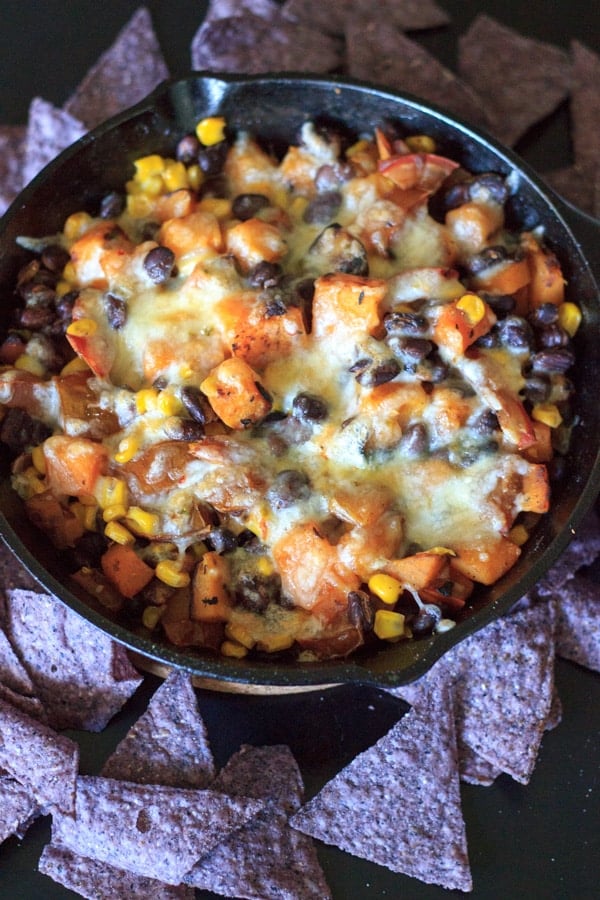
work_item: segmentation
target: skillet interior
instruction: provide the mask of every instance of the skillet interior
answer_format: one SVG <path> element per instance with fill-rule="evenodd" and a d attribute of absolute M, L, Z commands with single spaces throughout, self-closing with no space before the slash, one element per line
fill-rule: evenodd
<path fill-rule="evenodd" d="M 516 566 L 492 588 L 479 590 L 470 614 L 453 630 L 439 636 L 390 645 L 348 661 L 302 664 L 223 659 L 174 648 L 131 633 L 107 616 L 106 610 L 90 608 L 88 596 L 66 588 L 66 568 L 57 551 L 30 525 L 8 484 L 8 460 L 1 460 L 0 500 L 2 533 L 12 549 L 43 586 L 115 638 L 156 661 L 184 668 L 200 676 L 257 684 L 304 685 L 351 681 L 393 686 L 416 678 L 451 646 L 511 608 L 519 597 L 531 588 L 567 545 L 600 487 L 600 405 L 596 398 L 600 359 L 596 349 L 600 335 L 600 306 L 596 281 L 568 221 L 568 214 L 514 154 L 499 147 L 482 133 L 461 124 L 420 101 L 347 80 L 288 76 L 240 77 L 208 77 L 193 73 L 187 78 L 167 83 L 136 107 L 112 119 L 78 142 L 41 173 L 15 202 L 0 224 L 0 282 L 3 298 L 0 327 L 5 328 L 12 303 L 12 284 L 25 256 L 14 243 L 17 235 L 39 236 L 61 230 L 64 219 L 78 208 L 95 213 L 101 198 L 110 190 L 119 189 L 131 175 L 133 160 L 144 154 L 171 152 L 176 140 L 205 115 L 222 114 L 233 129 L 246 129 L 281 149 L 294 139 L 306 120 L 331 121 L 356 133 L 369 132 L 386 121 L 398 123 L 408 132 L 427 133 L 435 139 L 442 153 L 458 160 L 470 171 L 518 172 L 518 195 L 507 204 L 508 225 L 525 229 L 544 223 L 547 241 L 561 260 L 571 297 L 581 305 L 585 321 L 576 338 L 577 363 L 571 377 L 575 383 L 579 421 L 574 433 L 564 479 L 554 488 L 551 512 L 541 519 Z M 600 258 L 590 260 L 598 273 Z"/>

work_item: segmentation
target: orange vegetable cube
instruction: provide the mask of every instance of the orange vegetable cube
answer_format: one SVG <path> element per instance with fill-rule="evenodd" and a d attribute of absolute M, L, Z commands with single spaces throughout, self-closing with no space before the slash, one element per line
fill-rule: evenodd
<path fill-rule="evenodd" d="M 374 335 L 378 332 L 381 322 L 380 308 L 386 292 L 386 281 L 378 279 L 366 278 L 358 276 L 333 273 L 321 277 L 316 280 L 313 301 L 313 334 L 317 337 L 337 336 L 341 331 Z"/>
<path fill-rule="evenodd" d="M 187 254 L 200 249 L 211 250 L 218 253 L 223 251 L 224 245 L 221 227 L 217 218 L 214 214 L 203 210 L 197 210 L 184 217 L 168 219 L 162 225 L 159 231 L 157 241 L 172 250 L 176 257 L 181 257 Z"/>
<path fill-rule="evenodd" d="M 227 230 L 226 237 L 226 246 L 227 252 L 233 255 L 243 271 L 247 272 L 262 261 L 274 263 L 279 261 L 287 251 L 287 245 L 279 229 L 273 225 L 257 218 L 250 218 L 235 225 Z"/>
<path fill-rule="evenodd" d="M 89 439 L 56 435 L 47 439 L 43 445 L 47 483 L 54 494 L 74 496 L 91 495 L 98 477 L 106 471 L 108 452 L 105 447 Z"/>
<path fill-rule="evenodd" d="M 257 374 L 242 358 L 233 357 L 223 361 L 213 369 L 200 386 L 218 417 L 228 426 L 238 431 L 252 426 L 263 419 L 272 408 L 272 401 Z"/>
<path fill-rule="evenodd" d="M 154 570 L 141 559 L 131 545 L 124 545 L 115 543 L 111 545 L 101 558 L 101 567 L 104 574 L 109 581 L 116 586 L 120 593 L 127 598 L 131 598 L 141 591 L 154 578 Z"/>
<path fill-rule="evenodd" d="M 488 332 L 496 322 L 496 317 L 488 304 L 481 300 L 481 315 L 473 316 L 466 307 L 462 297 L 443 306 L 434 329 L 434 339 L 436 343 L 448 349 L 455 357 L 464 354 L 465 350 L 479 338 Z"/>
<path fill-rule="evenodd" d="M 513 566 L 521 553 L 521 548 L 503 536 L 498 535 L 486 540 L 479 540 L 477 546 L 453 546 L 458 555 L 452 560 L 453 568 L 460 573 L 473 581 L 487 585 L 493 584 Z"/>
<path fill-rule="evenodd" d="M 191 611 L 191 619 L 198 621 L 224 622 L 228 620 L 231 606 L 231 599 L 226 585 L 229 576 L 229 572 L 227 560 L 215 552 L 206 552 L 196 567 L 193 580 Z"/>

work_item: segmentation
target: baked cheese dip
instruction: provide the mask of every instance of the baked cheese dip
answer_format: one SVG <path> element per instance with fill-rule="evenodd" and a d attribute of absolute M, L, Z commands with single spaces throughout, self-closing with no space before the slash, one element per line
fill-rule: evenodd
<path fill-rule="evenodd" d="M 99 210 L 71 214 L 59 235 L 19 241 L 32 255 L 18 275 L 15 319 L 0 348 L 0 436 L 13 455 L 12 483 L 32 521 L 70 558 L 73 579 L 136 632 L 160 634 L 179 647 L 206 648 L 226 656 L 284 653 L 306 661 L 344 656 L 379 642 L 413 639 L 449 628 L 463 615 L 475 584 L 491 585 L 516 563 L 536 518 L 549 509 L 551 481 L 566 450 L 573 419 L 568 371 L 575 360 L 571 340 L 582 318 L 578 306 L 566 298 L 559 260 L 543 243 L 543 228 L 518 233 L 505 225 L 505 204 L 518 185 L 497 173 L 467 173 L 426 135 L 392 132 L 387 126 L 355 139 L 308 121 L 283 156 L 274 156 L 250 133 L 229 134 L 225 120 L 211 116 L 182 138 L 170 158 L 154 155 L 138 159 L 123 192 L 105 196 Z"/>

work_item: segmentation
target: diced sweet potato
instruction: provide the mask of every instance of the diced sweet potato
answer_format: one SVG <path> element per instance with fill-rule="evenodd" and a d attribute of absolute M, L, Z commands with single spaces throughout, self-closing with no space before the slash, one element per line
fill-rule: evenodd
<path fill-rule="evenodd" d="M 546 466 L 542 464 L 532 464 L 523 477 L 521 493 L 519 499 L 519 506 L 522 511 L 532 512 L 541 514 L 548 511 L 550 503 L 550 492 L 548 474 Z"/>
<path fill-rule="evenodd" d="M 420 590 L 433 584 L 440 576 L 443 570 L 448 568 L 448 555 L 443 553 L 436 553 L 424 551 L 402 558 L 389 560 L 382 569 L 387 574 L 392 576 L 402 583 L 408 585 L 416 590 Z"/>
<path fill-rule="evenodd" d="M 378 332 L 381 322 L 380 308 L 386 292 L 386 284 L 384 280 L 335 273 L 322 276 L 316 280 L 313 301 L 313 334 L 317 337 L 340 336 L 340 334 L 355 333 L 363 335 L 367 333 L 374 335 Z"/>
<path fill-rule="evenodd" d="M 469 255 L 479 252 L 502 226 L 504 222 L 504 215 L 502 206 L 494 203 L 486 203 L 468 202 L 450 210 L 446 215 L 445 222 L 462 254 Z"/>
<path fill-rule="evenodd" d="M 252 426 L 263 419 L 271 409 L 272 402 L 266 390 L 262 385 L 256 372 L 241 358 L 232 357 L 220 363 L 201 384 L 201 389 L 208 399 L 214 411 L 227 426 L 237 430 L 242 430 Z"/>
<path fill-rule="evenodd" d="M 108 452 L 105 447 L 89 439 L 59 435 L 55 435 L 48 438 L 43 445 L 47 482 L 50 489 L 58 495 L 80 496 L 91 495 L 98 477 L 106 471 Z"/>
<path fill-rule="evenodd" d="M 57 549 L 64 549 L 74 546 L 77 540 L 82 536 L 84 529 L 82 522 L 69 508 L 63 505 L 49 490 L 35 495 L 25 501 L 25 508 L 28 516 L 35 526 L 47 535 Z"/>
<path fill-rule="evenodd" d="M 211 250 L 217 253 L 222 252 L 224 248 L 223 238 L 219 221 L 213 213 L 202 210 L 198 210 L 182 218 L 173 218 L 163 222 L 158 235 L 158 242 L 172 250 L 176 257 L 180 258 L 189 253 L 203 249 Z"/>
<path fill-rule="evenodd" d="M 538 247 L 527 256 L 530 271 L 529 300 L 531 308 L 537 308 L 546 303 L 550 303 L 554 305 L 560 305 L 565 299 L 565 282 L 560 264 L 555 254 L 548 250 Z"/>
<path fill-rule="evenodd" d="M 513 566 L 520 555 L 522 549 L 508 539 L 498 535 L 495 539 L 490 539 L 484 543 L 480 541 L 477 546 L 453 546 L 457 553 L 452 563 L 455 570 L 476 582 L 489 585 L 495 582 Z"/>
<path fill-rule="evenodd" d="M 115 544 L 111 545 L 101 558 L 101 565 L 103 573 L 125 598 L 131 598 L 141 591 L 154 578 L 154 570 L 144 562 L 130 545 Z"/>
<path fill-rule="evenodd" d="M 496 317 L 491 309 L 484 301 L 480 301 L 482 305 L 482 314 L 475 319 L 469 313 L 467 309 L 463 308 L 464 304 L 462 298 L 445 305 L 441 310 L 434 329 L 434 339 L 438 345 L 445 347 L 455 356 L 461 355 L 477 340 L 488 332 L 496 321 Z"/>
<path fill-rule="evenodd" d="M 233 255 L 243 271 L 247 272 L 259 263 L 265 261 L 272 263 L 278 262 L 287 252 L 287 245 L 279 229 L 273 225 L 256 218 L 250 218 L 235 225 L 227 230 L 226 237 L 226 246 L 227 252 Z"/>
<path fill-rule="evenodd" d="M 512 295 L 529 284 L 531 277 L 530 266 L 527 258 L 503 261 L 486 269 L 472 280 L 473 286 L 480 290 L 495 294 L 505 294 Z"/>
<path fill-rule="evenodd" d="M 299 349 L 299 343 L 306 334 L 301 311 L 298 307 L 290 307 L 279 315 L 267 315 L 264 309 L 254 310 L 246 319 L 241 321 L 231 340 L 230 348 L 233 356 L 243 359 L 251 366 L 257 369 L 263 369 L 270 361 L 286 356 Z"/>
<path fill-rule="evenodd" d="M 191 608 L 191 618 L 196 621 L 211 622 L 224 622 L 228 620 L 231 607 L 231 600 L 227 585 L 229 574 L 227 559 L 214 552 L 206 552 L 197 565 L 194 573 Z"/>

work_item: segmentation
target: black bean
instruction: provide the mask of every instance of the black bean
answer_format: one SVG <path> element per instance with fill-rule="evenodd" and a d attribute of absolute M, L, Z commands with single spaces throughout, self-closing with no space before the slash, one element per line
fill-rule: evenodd
<path fill-rule="evenodd" d="M 275 295 L 267 299 L 265 303 L 265 314 L 266 318 L 272 318 L 282 316 L 287 312 L 287 304 L 281 295 Z"/>
<path fill-rule="evenodd" d="M 410 619 L 410 627 L 414 634 L 426 634 L 431 632 L 437 625 L 441 618 L 441 611 L 439 607 L 434 604 L 424 604 L 413 618 Z"/>
<path fill-rule="evenodd" d="M 494 265 L 507 259 L 509 256 L 507 249 L 502 245 L 485 247 L 483 250 L 469 258 L 465 263 L 465 267 L 470 275 L 475 275 Z"/>
<path fill-rule="evenodd" d="M 471 200 L 491 200 L 498 204 L 503 205 L 508 198 L 508 190 L 505 179 L 500 175 L 496 173 L 484 173 L 473 176 L 470 182 L 469 196 Z"/>
<path fill-rule="evenodd" d="M 57 244 L 51 244 L 44 248 L 41 257 L 42 264 L 51 272 L 60 274 L 70 260 L 70 255 L 66 249 Z"/>
<path fill-rule="evenodd" d="M 487 436 L 498 430 L 499 426 L 498 419 L 495 413 L 492 409 L 486 409 L 481 412 L 473 422 L 472 426 L 476 433 L 483 436 Z"/>
<path fill-rule="evenodd" d="M 126 301 L 111 292 L 107 292 L 104 297 L 105 309 L 108 322 L 111 328 L 118 330 L 125 325 L 127 318 L 127 306 Z"/>
<path fill-rule="evenodd" d="M 166 282 L 171 276 L 175 262 L 175 256 L 172 250 L 164 246 L 159 246 L 149 251 L 144 260 L 144 267 L 151 280 L 156 284 L 160 284 Z"/>
<path fill-rule="evenodd" d="M 411 456 L 421 456 L 427 452 L 429 443 L 427 429 L 423 423 L 413 423 L 405 429 L 399 444 L 399 448 L 402 453 Z"/>
<path fill-rule="evenodd" d="M 262 194 L 258 193 L 242 193 L 235 197 L 232 204 L 232 212 L 234 217 L 243 221 L 253 218 L 263 209 L 270 205 L 269 198 Z"/>
<path fill-rule="evenodd" d="M 374 624 L 375 612 L 370 595 L 364 591 L 351 591 L 348 595 L 348 618 L 351 624 L 363 631 L 371 631 Z"/>
<path fill-rule="evenodd" d="M 316 422 L 326 419 L 328 415 L 328 408 L 326 402 L 321 398 L 315 395 L 305 392 L 301 392 L 293 399 L 292 409 L 293 415 L 303 421 Z"/>
<path fill-rule="evenodd" d="M 101 558 L 108 546 L 108 541 L 106 537 L 99 532 L 86 531 L 77 542 L 72 555 L 75 562 L 78 568 L 85 566 L 92 568 L 99 568 L 101 564 Z"/>
<path fill-rule="evenodd" d="M 536 373 L 559 374 L 565 373 L 573 364 L 575 360 L 574 353 L 570 348 L 564 347 L 560 347 L 550 350 L 543 350 L 533 355 L 531 362 L 532 371 Z"/>
<path fill-rule="evenodd" d="M 65 325 L 68 325 L 72 319 L 72 314 L 74 305 L 79 293 L 78 291 L 71 291 L 56 299 L 55 308 L 59 318 Z"/>
<path fill-rule="evenodd" d="M 196 161 L 197 159 L 200 148 L 200 143 L 197 137 L 192 134 L 187 134 L 178 141 L 176 149 L 176 159 L 181 162 L 188 165 Z"/>
<path fill-rule="evenodd" d="M 218 527 L 211 530 L 209 534 L 203 539 L 208 549 L 220 554 L 233 551 L 238 545 L 238 540 L 235 534 L 231 530 L 224 527 Z"/>
<path fill-rule="evenodd" d="M 276 287 L 281 279 L 282 273 L 282 269 L 280 265 L 262 260 L 253 267 L 248 274 L 248 280 L 251 287 L 264 289 Z"/>
<path fill-rule="evenodd" d="M 19 292 L 28 307 L 48 306 L 54 303 L 56 295 L 54 287 L 40 282 L 35 279 L 23 284 Z"/>
<path fill-rule="evenodd" d="M 26 353 L 40 362 L 48 372 L 58 372 L 64 365 L 66 360 L 64 354 L 54 340 L 46 334 L 37 333 L 31 337 L 26 346 Z"/>
<path fill-rule="evenodd" d="M 354 170 L 350 162 L 338 162 L 334 164 L 325 164 L 318 169 L 315 178 L 315 185 L 318 192 L 322 193 L 335 190 L 340 185 L 351 179 L 354 175 Z"/>
<path fill-rule="evenodd" d="M 474 346 L 487 349 L 499 347 L 501 342 L 499 333 L 497 328 L 493 327 L 489 332 L 479 337 L 474 343 Z"/>
<path fill-rule="evenodd" d="M 387 334 L 392 335 L 400 334 L 398 335 L 411 336 L 420 335 L 427 331 L 428 325 L 428 320 L 422 314 L 414 312 L 409 312 L 393 311 L 385 315 L 383 319 L 383 324 Z"/>
<path fill-rule="evenodd" d="M 368 275 L 368 255 L 364 246 L 358 239 L 337 223 L 332 223 L 325 228 L 310 246 L 306 259 L 307 265 L 315 266 L 319 273 L 340 272 L 347 274 Z"/>
<path fill-rule="evenodd" d="M 507 294 L 498 294 L 496 295 L 483 292 L 482 291 L 481 296 L 497 316 L 503 317 L 509 314 L 515 309 L 516 303 L 514 296 Z"/>
<path fill-rule="evenodd" d="M 323 225 L 333 220 L 342 202 L 342 197 L 339 191 L 331 190 L 319 194 L 309 202 L 303 214 L 303 218 L 306 223 Z"/>
<path fill-rule="evenodd" d="M 540 328 L 536 331 L 537 346 L 542 349 L 550 349 L 555 347 L 568 346 L 570 338 L 566 331 L 557 323 L 552 323 Z"/>
<path fill-rule="evenodd" d="M 433 350 L 433 342 L 423 338 L 406 337 L 394 335 L 387 339 L 387 343 L 390 348 L 396 357 L 409 366 L 422 362 Z"/>
<path fill-rule="evenodd" d="M 523 317 L 512 315 L 502 320 L 498 324 L 498 330 L 501 342 L 506 346 L 512 349 L 530 349 L 533 345 L 533 333 L 529 324 Z"/>
<path fill-rule="evenodd" d="M 281 593 L 281 578 L 276 574 L 264 576 L 247 573 L 241 573 L 235 585 L 234 592 L 235 598 L 240 605 L 254 612 L 264 612 L 271 602 L 277 602 Z"/>
<path fill-rule="evenodd" d="M 375 387 L 393 380 L 400 373 L 400 367 L 396 359 L 390 359 L 381 361 L 367 360 L 361 359 L 349 369 L 355 374 L 356 381 L 364 387 Z"/>
<path fill-rule="evenodd" d="M 125 197 L 120 193 L 113 191 L 103 197 L 100 204 L 99 216 L 103 219 L 111 219 L 118 218 L 124 210 L 125 206 Z"/>
<path fill-rule="evenodd" d="M 193 419 L 182 418 L 178 416 L 171 416 L 166 420 L 164 428 L 166 436 L 173 440 L 191 442 L 199 440 L 204 436 L 204 426 L 199 422 Z"/>
<path fill-rule="evenodd" d="M 202 425 L 206 424 L 207 419 L 205 405 L 207 401 L 198 387 L 191 385 L 182 387 L 180 394 L 181 399 L 189 415 L 198 423 Z"/>
<path fill-rule="evenodd" d="M 29 415 L 25 410 L 16 407 L 9 408 L 0 426 L 0 441 L 6 444 L 13 453 L 18 454 L 27 448 L 38 445 L 51 435 L 52 431 L 41 421 Z"/>
<path fill-rule="evenodd" d="M 551 388 L 549 380 L 541 374 L 531 374 L 526 379 L 524 391 L 525 398 L 532 404 L 544 403 L 549 399 Z"/>
<path fill-rule="evenodd" d="M 222 171 L 228 151 L 228 145 L 227 141 L 223 141 L 207 147 L 201 146 L 198 152 L 197 159 L 198 164 L 203 174 L 210 177 L 217 175 Z"/>
<path fill-rule="evenodd" d="M 273 483 L 267 492 L 266 496 L 269 503 L 276 509 L 281 509 L 286 508 L 299 501 L 307 499 L 310 495 L 310 482 L 307 475 L 303 471 L 292 469 L 279 471 L 276 476 Z"/>
<path fill-rule="evenodd" d="M 51 325 L 55 318 L 55 312 L 51 307 L 39 306 L 26 307 L 19 312 L 19 322 L 20 326 L 31 331 L 35 331 L 43 329 Z"/>
<path fill-rule="evenodd" d="M 554 324 L 558 321 L 558 308 L 555 304 L 549 303 L 544 303 L 535 309 L 530 318 L 533 325 L 536 326 L 546 326 Z"/>

